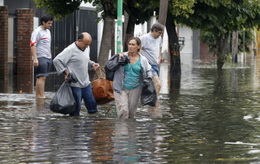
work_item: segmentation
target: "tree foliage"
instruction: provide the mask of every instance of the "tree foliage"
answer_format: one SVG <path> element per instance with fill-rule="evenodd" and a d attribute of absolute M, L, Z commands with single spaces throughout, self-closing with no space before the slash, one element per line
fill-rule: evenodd
<path fill-rule="evenodd" d="M 217 34 L 224 34 L 231 31 L 236 31 L 241 30 L 245 28 L 251 28 L 255 26 L 259 21 L 259 15 L 260 10 L 259 1 L 257 4 L 255 0 L 238 0 L 234 1 L 230 0 L 197 0 L 196 4 L 194 8 L 194 13 L 188 17 L 190 19 L 185 19 L 182 17 L 178 17 L 177 21 L 185 24 L 193 28 L 200 29 L 207 31 L 213 31 Z"/>
<path fill-rule="evenodd" d="M 189 20 L 181 16 L 177 16 L 177 22 L 182 23 L 194 29 L 200 29 L 205 32 L 210 33 L 214 36 L 215 43 L 216 49 L 216 54 L 218 57 L 218 68 L 222 68 L 224 62 L 225 56 L 224 58 L 225 53 L 224 49 L 228 42 L 227 40 L 230 33 L 234 31 L 241 31 L 245 29 L 249 29 L 259 25 L 260 17 L 260 5 L 259 0 L 197 0 L 193 9 L 194 13 L 189 16 Z"/>
<path fill-rule="evenodd" d="M 47 13 L 51 14 L 51 15 L 55 16 L 55 19 L 59 20 L 65 17 L 70 14 L 74 11 L 78 9 L 80 5 L 83 0 L 34 0 L 35 3 L 38 8 L 45 8 Z M 87 1 L 89 0 L 84 0 Z"/>

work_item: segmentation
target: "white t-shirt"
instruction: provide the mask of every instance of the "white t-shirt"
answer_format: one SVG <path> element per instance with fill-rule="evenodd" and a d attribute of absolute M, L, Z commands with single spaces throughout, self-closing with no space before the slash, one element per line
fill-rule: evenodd
<path fill-rule="evenodd" d="M 158 58 L 160 53 L 160 49 L 162 46 L 162 40 L 161 36 L 157 38 L 155 38 L 150 34 L 152 33 L 149 33 L 145 34 L 140 37 L 141 43 L 141 47 L 142 51 L 141 52 L 148 60 L 151 65 L 157 65 L 159 63 L 159 59 Z"/>
<path fill-rule="evenodd" d="M 49 29 L 44 30 L 41 26 L 39 26 L 32 32 L 30 46 L 36 46 L 36 52 L 37 58 L 39 58 L 43 57 L 51 59 L 51 34 L 49 30 Z"/>

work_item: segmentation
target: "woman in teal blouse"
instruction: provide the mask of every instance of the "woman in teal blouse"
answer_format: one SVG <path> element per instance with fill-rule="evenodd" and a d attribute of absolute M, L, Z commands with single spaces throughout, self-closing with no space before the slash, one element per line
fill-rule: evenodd
<path fill-rule="evenodd" d="M 151 66 L 150 65 L 145 57 L 139 53 L 141 48 L 141 43 L 140 38 L 134 37 L 129 39 L 128 44 L 128 52 L 120 53 L 119 58 L 124 56 L 128 56 L 130 63 L 125 64 L 124 66 L 120 66 L 115 72 L 113 82 L 113 86 L 116 106 L 118 118 L 134 118 L 140 99 L 142 87 L 143 80 L 146 78 L 152 78 Z"/>

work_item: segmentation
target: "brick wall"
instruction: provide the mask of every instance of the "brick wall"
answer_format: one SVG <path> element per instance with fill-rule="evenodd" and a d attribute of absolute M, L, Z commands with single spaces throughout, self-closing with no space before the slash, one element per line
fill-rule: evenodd
<path fill-rule="evenodd" d="M 16 57 L 17 63 L 17 89 L 27 93 L 32 93 L 33 91 L 33 66 L 31 54 L 29 45 L 30 41 L 31 33 L 33 29 L 33 22 L 34 10 L 32 9 L 28 9 L 22 8 L 24 9 L 18 9 L 16 10 L 17 16 L 17 59 Z"/>
<path fill-rule="evenodd" d="M 8 8 L 5 6 L 0 6 L 0 25 L 1 29 L 0 34 L 0 92 L 7 92 L 8 88 Z"/>
<path fill-rule="evenodd" d="M 217 56 L 215 56 L 211 53 L 209 52 L 209 48 L 207 44 L 201 43 L 200 46 L 200 59 L 202 63 L 210 63 L 214 60 L 217 59 Z"/>

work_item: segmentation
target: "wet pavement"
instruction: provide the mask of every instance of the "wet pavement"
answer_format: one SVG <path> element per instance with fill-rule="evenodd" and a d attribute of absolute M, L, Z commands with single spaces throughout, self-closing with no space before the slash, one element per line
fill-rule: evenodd
<path fill-rule="evenodd" d="M 75 117 L 54 113 L 49 110 L 49 103 L 54 93 L 46 93 L 47 98 L 42 100 L 36 100 L 33 94 L 8 94 L 0 93 L 0 163 L 33 163 L 37 164 L 62 163 L 136 163 L 156 163 L 197 164 L 230 163 L 255 164 L 260 163 L 260 81 L 260 58 L 249 57 L 246 63 L 230 64 L 225 65 L 222 72 L 217 72 L 215 64 L 202 64 L 192 61 L 189 55 L 182 55 L 182 73 L 179 88 L 169 89 L 167 73 L 168 66 L 163 64 L 161 70 L 161 77 L 163 85 L 161 93 L 160 105 L 157 109 L 146 106 L 138 108 L 136 119 L 124 120 L 117 120 L 114 102 L 98 106 L 100 113 L 93 115 L 88 114 L 82 105 L 81 117 Z"/>

